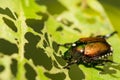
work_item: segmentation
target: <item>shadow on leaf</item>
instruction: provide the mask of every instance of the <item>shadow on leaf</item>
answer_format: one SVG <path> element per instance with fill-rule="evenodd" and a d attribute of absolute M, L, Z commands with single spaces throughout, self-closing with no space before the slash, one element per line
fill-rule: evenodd
<path fill-rule="evenodd" d="M 104 66 L 104 71 L 101 71 L 100 74 L 104 74 L 102 75 L 107 74 L 108 74 L 114 77 L 118 78 L 119 77 L 115 76 L 112 75 L 117 73 L 116 69 L 120 71 L 120 64 L 108 64 Z"/>

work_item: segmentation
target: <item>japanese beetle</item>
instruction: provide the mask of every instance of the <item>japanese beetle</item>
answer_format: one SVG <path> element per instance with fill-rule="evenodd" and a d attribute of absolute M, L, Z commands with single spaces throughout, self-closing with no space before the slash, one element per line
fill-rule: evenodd
<path fill-rule="evenodd" d="M 109 61 L 108 56 L 112 55 L 112 51 L 113 53 L 111 45 L 105 40 L 110 37 L 116 33 L 118 32 L 114 31 L 113 33 L 106 35 L 100 35 L 95 37 L 91 37 L 81 38 L 78 40 L 72 43 L 60 44 L 58 45 L 61 46 L 66 46 L 64 47 L 70 46 L 68 50 L 66 51 L 62 57 L 63 59 L 67 61 L 67 65 L 63 68 L 68 68 L 69 70 L 70 66 L 70 65 L 75 64 L 79 65 L 80 64 L 84 64 L 86 66 L 93 66 L 100 65 L 104 65 L 104 63 L 109 62 L 113 63 L 114 62 L 110 60 Z"/>

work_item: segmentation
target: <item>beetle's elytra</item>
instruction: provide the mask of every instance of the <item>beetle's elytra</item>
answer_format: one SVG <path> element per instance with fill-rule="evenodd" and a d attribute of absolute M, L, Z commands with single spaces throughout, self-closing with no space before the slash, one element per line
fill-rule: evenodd
<path fill-rule="evenodd" d="M 69 45 L 70 46 L 67 51 L 66 51 L 62 57 L 63 57 L 63 59 L 67 61 L 67 65 L 63 68 L 68 68 L 69 70 L 70 65 L 75 64 L 83 64 L 89 66 L 94 66 L 104 64 L 106 62 L 114 62 L 110 60 L 108 60 L 108 56 L 112 55 L 112 51 L 113 53 L 111 45 L 105 40 L 110 37 L 116 33 L 118 32 L 114 31 L 113 33 L 105 35 L 102 36 L 102 35 L 94 37 L 91 37 L 81 38 L 78 40 L 72 43 L 68 43 L 64 44 L 63 45 L 59 44 L 61 46 L 65 46 Z"/>

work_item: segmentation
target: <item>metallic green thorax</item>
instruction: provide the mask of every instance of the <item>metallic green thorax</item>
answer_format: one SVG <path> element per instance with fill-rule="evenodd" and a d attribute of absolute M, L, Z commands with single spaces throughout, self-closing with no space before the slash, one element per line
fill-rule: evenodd
<path fill-rule="evenodd" d="M 83 45 L 79 45 L 74 47 L 72 45 L 65 53 L 64 52 L 63 59 L 67 61 L 72 61 L 80 59 L 82 56 L 83 54 L 84 56 L 83 50 L 84 52 L 85 44 L 81 44 Z"/>

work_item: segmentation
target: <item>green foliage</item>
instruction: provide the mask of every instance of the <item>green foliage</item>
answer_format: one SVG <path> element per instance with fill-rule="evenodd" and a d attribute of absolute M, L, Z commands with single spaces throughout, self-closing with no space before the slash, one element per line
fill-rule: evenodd
<path fill-rule="evenodd" d="M 0 80 L 55 80 L 83 80 L 81 79 L 90 80 L 116 80 L 120 79 L 119 77 L 120 73 L 120 53 L 119 48 L 120 42 L 119 37 L 116 35 L 108 39 L 110 43 L 114 50 L 113 56 L 109 57 L 118 64 L 112 64 L 108 63 L 104 66 L 98 68 L 103 68 L 104 70 L 105 71 L 101 71 L 97 69 L 93 68 L 86 67 L 83 65 L 72 65 L 70 70 L 63 69 L 62 67 L 65 66 L 66 62 L 61 58 L 61 54 L 65 53 L 66 48 L 60 47 L 57 46 L 57 43 L 61 43 L 61 44 L 69 42 L 73 42 L 82 37 L 87 37 L 93 35 L 102 35 L 110 33 L 116 30 L 119 32 L 119 28 L 117 27 L 114 28 L 110 22 L 101 4 L 96 0 L 68 0 L 70 1 L 64 0 L 13 0 L 0 0 Z M 105 9 L 111 9 L 116 12 L 119 12 L 118 9 L 119 6 L 115 7 L 112 3 L 108 5 L 107 6 L 105 1 L 100 1 L 105 7 Z M 119 25 L 118 15 L 111 15 L 108 10 L 108 15 L 110 15 L 111 21 L 115 26 L 116 22 L 118 27 Z"/>
<path fill-rule="evenodd" d="M 114 2 L 111 0 L 104 0 L 106 1 L 101 0 L 100 1 L 103 5 L 105 9 L 105 10 L 107 13 L 111 22 L 114 27 L 118 32 L 118 33 L 120 37 L 120 30 L 119 32 L 120 28 L 119 25 L 120 25 L 119 21 L 119 17 L 117 16 L 120 16 L 120 9 L 119 11 L 120 7 L 120 4 L 119 6 L 120 1 L 118 0 L 117 0 Z"/>

